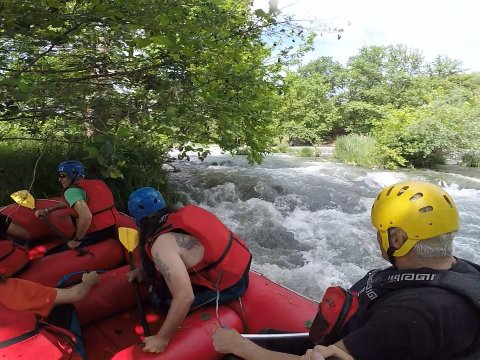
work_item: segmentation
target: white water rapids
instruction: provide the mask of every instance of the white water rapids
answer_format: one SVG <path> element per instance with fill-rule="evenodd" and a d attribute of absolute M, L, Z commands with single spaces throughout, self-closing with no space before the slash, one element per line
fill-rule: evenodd
<path fill-rule="evenodd" d="M 244 157 L 234 157 L 227 155 L 209 156 L 203 163 L 192 157 L 190 162 L 177 162 L 173 164 L 182 171 L 170 175 L 170 183 L 180 195 L 182 204 L 195 203 L 213 212 L 248 243 L 253 254 L 252 268 L 280 283 L 315 300 L 320 299 L 325 289 L 331 285 L 349 286 L 362 277 L 372 268 L 385 267 L 389 264 L 381 259 L 373 228 L 370 222 L 370 208 L 377 193 L 385 186 L 408 179 L 426 180 L 439 184 L 451 194 L 460 211 L 461 228 L 455 239 L 454 253 L 458 256 L 480 263 L 480 216 L 478 209 L 480 202 L 480 179 L 475 175 L 467 176 L 453 173 L 414 170 L 396 171 L 372 170 L 335 163 L 282 155 L 267 156 L 261 165 L 249 166 Z"/>

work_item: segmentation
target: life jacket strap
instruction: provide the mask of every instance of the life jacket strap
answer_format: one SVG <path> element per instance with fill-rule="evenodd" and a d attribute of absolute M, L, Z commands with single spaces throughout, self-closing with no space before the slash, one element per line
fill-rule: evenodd
<path fill-rule="evenodd" d="M 203 268 L 201 269 L 196 270 L 198 271 L 207 271 L 214 268 L 220 263 L 222 262 L 229 252 L 232 246 L 234 239 L 234 235 L 231 231 L 228 243 L 220 257 L 215 261 L 209 264 Z"/>
<path fill-rule="evenodd" d="M 92 213 L 92 216 L 94 216 L 104 212 L 106 212 L 114 208 L 113 204 L 112 206 L 110 206 L 104 209 L 102 209 Z"/>

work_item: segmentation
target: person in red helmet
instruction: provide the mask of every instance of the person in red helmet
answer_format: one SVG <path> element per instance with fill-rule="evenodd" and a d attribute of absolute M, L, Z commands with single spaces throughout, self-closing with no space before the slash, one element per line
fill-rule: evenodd
<path fill-rule="evenodd" d="M 331 357 L 343 360 L 353 359 L 360 360 L 395 360 L 480 359 L 480 265 L 452 256 L 452 241 L 460 226 L 458 210 L 451 196 L 437 185 L 421 181 L 405 181 L 384 188 L 375 199 L 371 211 L 371 221 L 377 232 L 377 241 L 383 258 L 393 265 L 385 269 L 374 269 L 348 290 L 334 287 L 327 289 L 309 333 L 311 341 L 296 355 L 261 348 L 232 329 L 217 329 L 213 336 L 213 343 L 217 351 L 223 353 L 232 353 L 248 360 L 320 360 Z M 308 347 L 314 348 L 305 352 Z"/>
<path fill-rule="evenodd" d="M 56 251 L 71 249 L 81 246 L 91 245 L 115 236 L 116 210 L 114 206 L 114 200 L 112 192 L 103 181 L 96 179 L 85 179 L 85 167 L 81 162 L 74 160 L 71 160 L 60 163 L 57 170 L 59 181 L 63 190 L 63 196 L 66 202 L 74 210 L 75 216 L 76 231 L 73 238 L 69 241 L 65 247 L 56 249 Z M 36 216 L 45 216 L 50 212 L 66 207 L 66 205 L 61 203 L 48 208 L 35 211 Z"/>
<path fill-rule="evenodd" d="M 181 324 L 189 311 L 201 306 L 215 305 L 236 299 L 243 295 L 247 289 L 251 255 L 246 243 L 230 230 L 213 213 L 194 205 L 188 205 L 175 212 L 168 212 L 162 194 L 149 186 L 135 190 L 129 197 L 128 206 L 130 214 L 134 217 L 140 232 L 140 248 L 144 259 L 142 268 L 155 287 L 152 297 L 153 303 L 167 312 L 166 319 L 157 334 L 145 338 L 143 351 L 148 352 L 162 352 L 166 350 L 171 336 Z M 131 282 L 136 274 L 129 274 Z"/>

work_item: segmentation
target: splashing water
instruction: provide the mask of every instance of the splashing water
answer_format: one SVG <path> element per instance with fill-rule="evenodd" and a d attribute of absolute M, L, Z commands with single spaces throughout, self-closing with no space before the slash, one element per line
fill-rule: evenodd
<path fill-rule="evenodd" d="M 478 178 L 452 173 L 413 170 L 399 171 L 378 171 L 329 162 L 322 162 L 282 155 L 267 156 L 262 165 L 249 166 L 243 157 L 221 156 L 209 156 L 203 163 L 194 158 L 189 162 L 180 162 L 175 164 L 182 172 L 170 174 L 171 183 L 181 196 L 183 204 L 195 203 L 213 212 L 233 231 L 247 241 L 253 254 L 252 268 L 296 291 L 314 299 L 320 299 L 328 285 L 339 285 L 348 287 L 372 268 L 385 267 L 389 264 L 381 259 L 373 228 L 370 222 L 370 208 L 377 193 L 385 186 L 408 179 L 426 180 L 439 184 L 452 195 L 459 209 L 462 226 L 455 240 L 454 251 L 456 255 L 480 263 L 480 253 L 476 250 L 480 245 L 480 215 L 477 210 L 480 199 L 480 182 Z"/>

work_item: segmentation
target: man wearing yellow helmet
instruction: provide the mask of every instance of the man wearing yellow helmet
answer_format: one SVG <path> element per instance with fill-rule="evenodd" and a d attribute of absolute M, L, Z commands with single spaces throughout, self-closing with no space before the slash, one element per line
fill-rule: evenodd
<path fill-rule="evenodd" d="M 319 312 L 310 331 L 310 338 L 314 344 L 329 345 L 329 347 L 317 346 L 303 355 L 302 360 L 320 360 L 332 355 L 341 360 L 354 358 L 358 360 L 393 359 L 480 359 L 480 266 L 452 256 L 452 242 L 459 225 L 458 209 L 449 194 L 434 184 L 418 181 L 407 181 L 390 186 L 382 190 L 374 201 L 371 213 L 372 224 L 377 230 L 377 238 L 383 257 L 394 265 L 384 270 L 372 270 L 349 290 L 336 291 L 338 287 L 328 289 L 319 308 Z M 300 356 L 281 354 L 263 349 L 236 334 L 234 330 L 218 329 L 213 338 L 216 349 L 221 352 L 231 352 L 250 360 L 263 359 L 300 359 Z M 332 312 L 325 316 L 328 311 L 337 312 L 335 321 L 330 321 Z"/>

